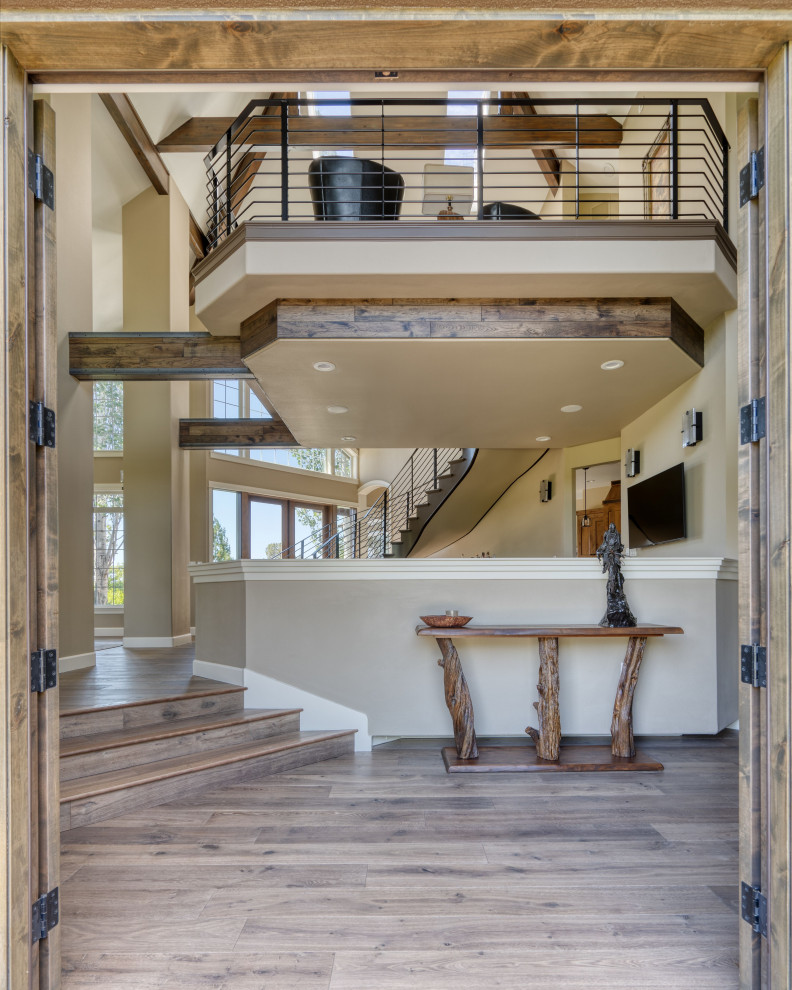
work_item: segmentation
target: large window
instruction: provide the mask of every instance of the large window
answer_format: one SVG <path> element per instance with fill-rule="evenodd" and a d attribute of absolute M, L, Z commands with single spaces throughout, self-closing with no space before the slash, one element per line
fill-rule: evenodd
<path fill-rule="evenodd" d="M 355 478 L 357 468 L 355 451 L 348 449 L 299 448 L 231 449 L 219 449 L 214 452 L 259 462 L 350 478 Z M 244 380 L 215 380 L 212 384 L 212 415 L 216 418 L 254 418 L 271 419 L 272 415 Z"/>
<path fill-rule="evenodd" d="M 103 452 L 123 452 L 123 382 L 104 381 L 93 383 L 93 450 Z"/>
<path fill-rule="evenodd" d="M 285 551 L 289 551 L 287 555 L 299 557 L 313 556 L 317 551 L 324 556 L 347 556 L 346 540 L 337 550 L 332 540 L 333 534 L 346 531 L 355 518 L 355 509 L 328 504 L 256 495 L 245 492 L 217 489 L 212 489 L 212 562 L 236 559 L 264 559 L 276 557 Z"/>
<path fill-rule="evenodd" d="M 119 491 L 94 492 L 93 507 L 94 560 L 94 601 L 96 606 L 122 606 L 124 602 L 124 526 L 123 493 Z"/>

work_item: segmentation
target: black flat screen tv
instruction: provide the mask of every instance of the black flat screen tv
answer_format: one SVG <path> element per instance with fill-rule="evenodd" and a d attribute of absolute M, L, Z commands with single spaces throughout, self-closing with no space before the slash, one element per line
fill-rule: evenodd
<path fill-rule="evenodd" d="M 685 486 L 684 465 L 680 463 L 675 466 L 634 485 L 627 489 L 627 507 L 629 527 L 629 547 L 633 548 L 658 545 L 686 538 Z"/>

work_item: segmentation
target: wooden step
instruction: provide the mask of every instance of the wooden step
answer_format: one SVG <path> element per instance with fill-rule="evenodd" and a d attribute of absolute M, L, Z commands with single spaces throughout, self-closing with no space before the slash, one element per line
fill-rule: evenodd
<path fill-rule="evenodd" d="M 280 734 L 298 731 L 300 727 L 300 709 L 284 710 L 250 710 L 178 720 L 170 723 L 134 726 L 130 728 L 62 739 L 60 754 L 60 778 L 63 782 L 169 758 L 231 746 Z"/>
<path fill-rule="evenodd" d="M 239 712 L 243 709 L 245 687 L 230 685 L 226 687 L 213 687 L 206 690 L 147 700 L 141 700 L 100 707 L 76 709 L 60 712 L 60 738 L 64 739 L 109 732 L 141 725 L 168 724 L 178 720 L 211 715 Z"/>
<path fill-rule="evenodd" d="M 328 732 L 292 732 L 247 744 L 172 758 L 65 782 L 61 788 L 61 830 L 79 827 L 119 815 L 130 810 L 164 803 L 189 793 L 276 773 L 353 752 L 355 730 Z"/>

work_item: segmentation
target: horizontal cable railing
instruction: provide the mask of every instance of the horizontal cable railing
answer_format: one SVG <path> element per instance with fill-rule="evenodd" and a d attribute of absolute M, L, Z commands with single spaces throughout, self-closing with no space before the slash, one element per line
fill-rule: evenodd
<path fill-rule="evenodd" d="M 421 505 L 426 503 L 433 492 L 438 490 L 439 482 L 464 454 L 463 448 L 415 449 L 391 483 L 364 515 L 354 517 L 341 525 L 332 523 L 318 530 L 284 550 L 273 555 L 270 559 L 380 558 L 390 553 L 394 542 L 398 542 L 410 519 Z"/>
<path fill-rule="evenodd" d="M 380 98 L 313 99 L 293 98 L 253 100 L 206 157 L 208 238 L 213 248 L 242 223 L 255 221 L 358 220 L 389 221 L 587 219 L 712 219 L 728 228 L 728 141 L 707 99 L 525 99 L 512 97 L 437 99 Z"/>

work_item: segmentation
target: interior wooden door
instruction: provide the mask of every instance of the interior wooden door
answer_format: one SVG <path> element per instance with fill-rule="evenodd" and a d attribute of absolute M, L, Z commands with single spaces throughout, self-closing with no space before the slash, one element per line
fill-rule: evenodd
<path fill-rule="evenodd" d="M 0 771 L 1 830 L 0 887 L 11 895 L 0 898 L 0 979 L 13 990 L 57 990 L 61 983 L 57 901 L 59 844 L 58 789 L 58 688 L 40 692 L 32 674 L 38 669 L 38 651 L 57 651 L 57 562 L 56 477 L 54 448 L 38 442 L 31 400 L 55 410 L 54 213 L 35 195 L 35 154 L 54 168 L 54 117 L 44 104 L 34 106 L 27 79 L 8 49 L 0 49 L 0 90 L 4 123 L 2 155 L 2 198 L 3 268 L 0 290 L 5 333 L 0 351 L 0 379 L 5 400 L 0 406 L 0 497 L 4 519 L 0 531 L 0 611 L 2 615 L 0 706 L 6 755 Z"/>

